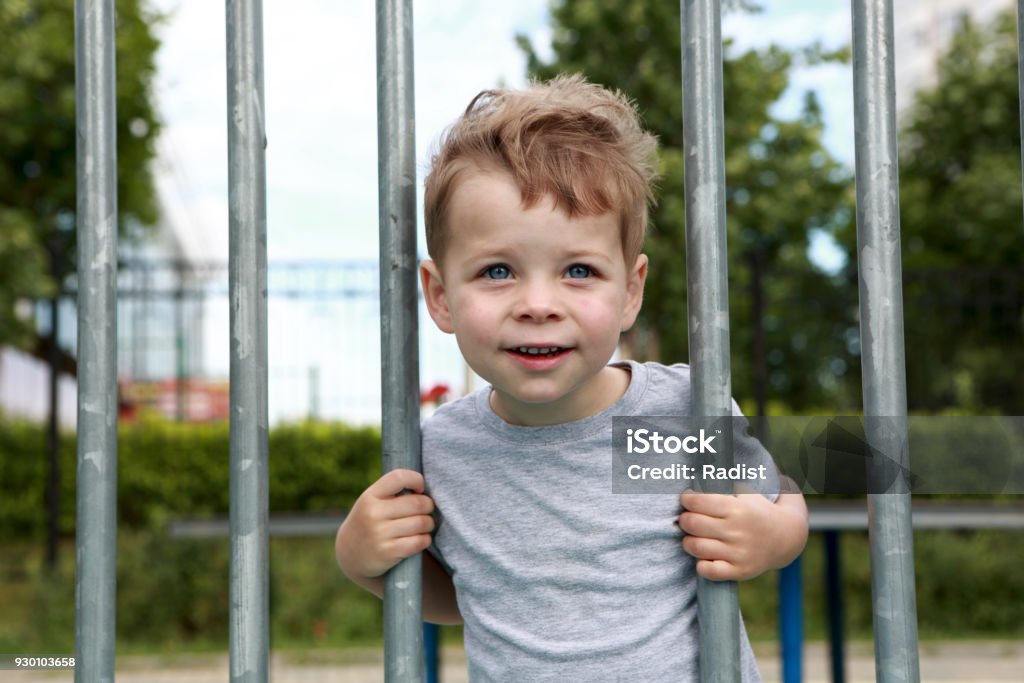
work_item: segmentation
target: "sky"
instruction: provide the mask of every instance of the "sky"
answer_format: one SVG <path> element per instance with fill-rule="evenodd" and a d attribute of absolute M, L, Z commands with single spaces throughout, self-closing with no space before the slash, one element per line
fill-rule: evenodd
<path fill-rule="evenodd" d="M 377 170 L 374 3 L 368 0 L 264 2 L 265 89 L 267 133 L 268 261 L 377 259 Z M 188 0 L 155 0 L 152 5 L 167 16 L 156 32 L 162 40 L 155 91 L 164 128 L 158 148 L 157 183 L 166 215 L 181 233 L 188 250 L 196 259 L 227 260 L 227 186 L 225 36 L 223 4 Z M 548 0 L 414 2 L 415 107 L 418 181 L 421 205 L 423 170 L 436 135 L 461 112 L 477 91 L 500 84 L 523 85 L 525 62 L 513 39 L 518 32 L 527 35 L 543 57 L 549 53 Z M 312 372 L 319 376 L 318 390 L 337 399 L 333 405 L 360 420 L 373 421 L 379 380 L 378 328 L 359 324 L 376 314 L 374 306 L 339 309 L 326 304 L 287 303 L 270 298 L 271 410 L 278 419 L 295 418 L 308 408 Z M 794 48 L 819 39 L 827 49 L 847 44 L 851 33 L 847 0 L 763 0 L 763 14 L 727 13 L 722 29 L 738 51 L 774 43 Z M 778 114 L 796 114 L 804 90 L 818 90 L 827 122 L 825 143 L 838 158 L 852 164 L 852 87 L 849 67 L 831 65 L 796 71 L 790 90 L 778 106 Z M 461 388 L 464 376 L 454 340 L 436 331 L 421 310 L 421 377 L 425 385 L 440 381 Z M 227 376 L 227 303 L 213 303 L 206 314 L 208 352 L 201 363 L 206 374 Z M 364 388 L 340 399 L 341 386 Z M 817 257 L 828 262 L 828 248 L 819 244 Z"/>

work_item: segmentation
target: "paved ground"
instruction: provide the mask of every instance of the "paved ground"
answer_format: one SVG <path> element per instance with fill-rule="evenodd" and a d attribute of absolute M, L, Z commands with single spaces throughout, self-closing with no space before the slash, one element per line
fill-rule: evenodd
<path fill-rule="evenodd" d="M 949 683 L 993 683 L 1005 681 L 1024 682 L 1024 642 L 963 642 L 923 643 L 920 649 L 922 681 Z M 311 653 L 277 653 L 272 656 L 271 679 L 275 683 L 372 683 L 383 680 L 380 651 L 318 652 Z M 228 680 L 227 655 L 197 655 L 193 656 L 156 657 L 119 656 L 116 678 L 117 683 L 222 683 Z M 870 644 L 853 644 L 848 647 L 847 676 L 849 683 L 874 682 L 874 664 Z M 805 683 L 824 683 L 830 680 L 825 645 L 812 643 L 804 649 Z M 442 683 L 466 683 L 465 658 L 460 649 L 446 649 L 443 654 Z M 0 671 L 0 683 L 73 681 L 72 672 L 24 672 Z M 779 661 L 771 646 L 757 646 L 759 663 L 766 683 L 779 680 Z"/>

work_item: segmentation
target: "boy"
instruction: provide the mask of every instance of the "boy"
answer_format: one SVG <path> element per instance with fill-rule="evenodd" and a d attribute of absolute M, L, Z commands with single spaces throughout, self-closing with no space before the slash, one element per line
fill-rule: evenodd
<path fill-rule="evenodd" d="M 463 623 L 471 681 L 697 681 L 696 578 L 742 580 L 788 563 L 802 550 L 807 534 L 806 508 L 800 495 L 613 495 L 610 490 L 612 415 L 690 415 L 689 367 L 630 362 L 609 364 L 621 333 L 632 325 L 640 308 L 648 261 L 641 249 L 653 176 L 654 138 L 641 129 L 635 109 L 623 97 L 574 77 L 561 77 L 523 91 L 484 91 L 442 138 L 426 181 L 425 206 L 429 259 L 421 265 L 422 286 L 430 315 L 441 330 L 454 334 L 467 363 L 492 386 L 440 408 L 423 426 L 423 475 L 403 470 L 388 472 L 360 497 L 337 534 L 338 564 L 353 581 L 381 596 L 384 573 L 402 559 L 424 549 L 424 618 L 441 623 Z M 744 680 L 760 680 L 745 634 L 741 646 Z"/>

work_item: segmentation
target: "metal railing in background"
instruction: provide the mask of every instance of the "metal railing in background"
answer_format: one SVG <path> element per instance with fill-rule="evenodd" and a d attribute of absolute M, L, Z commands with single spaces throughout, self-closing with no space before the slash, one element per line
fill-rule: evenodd
<path fill-rule="evenodd" d="M 853 0 L 853 49 L 857 215 L 857 255 L 859 276 L 862 377 L 866 438 L 870 446 L 889 458 L 872 458 L 868 475 L 873 485 L 868 498 L 876 676 L 878 681 L 920 681 L 917 631 L 910 488 L 904 473 L 909 471 L 906 417 L 907 413 L 899 213 L 897 127 L 895 97 L 893 19 L 892 0 Z M 881 489 L 876 482 L 894 482 Z"/>
<path fill-rule="evenodd" d="M 262 0 L 226 0 L 228 173 L 229 189 L 229 282 L 230 312 L 230 565 L 229 664 L 231 680 L 243 683 L 267 682 L 269 674 L 269 637 L 268 432 L 267 293 L 265 125 Z"/>
<path fill-rule="evenodd" d="M 78 406 L 77 481 L 75 681 L 113 681 L 115 660 L 117 432 L 116 331 L 116 295 L 117 195 L 114 0 L 75 0 L 77 172 L 77 233 L 79 273 L 78 312 Z"/>
<path fill-rule="evenodd" d="M 416 191 L 413 58 L 413 20 L 411 0 L 380 0 L 376 1 L 378 149 L 380 263 L 380 303 L 382 383 L 382 461 L 384 473 L 397 468 L 421 471 L 417 302 Z M 385 680 L 389 683 L 423 682 L 424 672 L 422 604 L 422 556 L 417 554 L 400 562 L 386 574 L 384 600 Z"/>
<path fill-rule="evenodd" d="M 1022 169 L 1022 182 L 1024 182 L 1024 0 L 1017 0 L 1017 26 L 1018 48 L 1018 80 L 1019 110 L 1021 139 Z"/>

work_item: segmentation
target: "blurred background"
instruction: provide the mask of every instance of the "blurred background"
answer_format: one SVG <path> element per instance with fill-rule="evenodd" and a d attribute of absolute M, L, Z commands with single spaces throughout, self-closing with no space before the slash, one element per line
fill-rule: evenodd
<path fill-rule="evenodd" d="M 227 642 L 227 534 L 195 520 L 224 520 L 228 507 L 228 368 L 226 90 L 223 5 L 183 0 L 118 0 L 119 382 L 120 386 L 118 652 L 220 651 Z M 271 587 L 272 642 L 275 648 L 377 647 L 381 631 L 380 603 L 348 584 L 334 566 L 331 527 L 379 471 L 380 378 L 377 273 L 377 163 L 373 2 L 298 0 L 265 4 L 271 452 L 270 510 L 300 516 L 295 530 L 272 538 Z M 854 144 L 849 4 L 846 0 L 736 0 L 725 3 L 725 110 L 733 390 L 747 414 L 856 414 L 861 406 L 853 171 Z M 1024 241 L 1014 0 L 895 0 L 908 405 L 913 414 L 1024 414 Z M 56 0 L 0 0 L 0 252 L 0 652 L 70 652 L 73 648 L 75 464 L 75 123 L 72 3 Z M 514 2 L 415 3 L 416 128 L 420 186 L 434 140 L 479 90 L 569 71 L 621 90 L 636 101 L 647 126 L 660 137 L 661 178 L 646 249 L 652 263 L 643 313 L 620 347 L 620 356 L 674 363 L 687 360 L 679 4 L 633 0 L 525 0 Z M 1024 635 L 1024 534 L 985 530 L 917 532 L 919 621 L 924 639 L 1013 639 Z M 453 339 L 436 331 L 421 307 L 421 381 L 424 412 L 481 384 L 461 361 Z M 849 635 L 868 639 L 871 629 L 866 534 L 848 533 L 844 570 Z M 770 641 L 776 636 L 774 576 L 743 586 L 744 618 L 753 637 Z M 819 548 L 812 538 L 805 565 L 808 638 L 824 637 Z M 458 629 L 446 629 L 446 642 L 459 642 Z"/>

